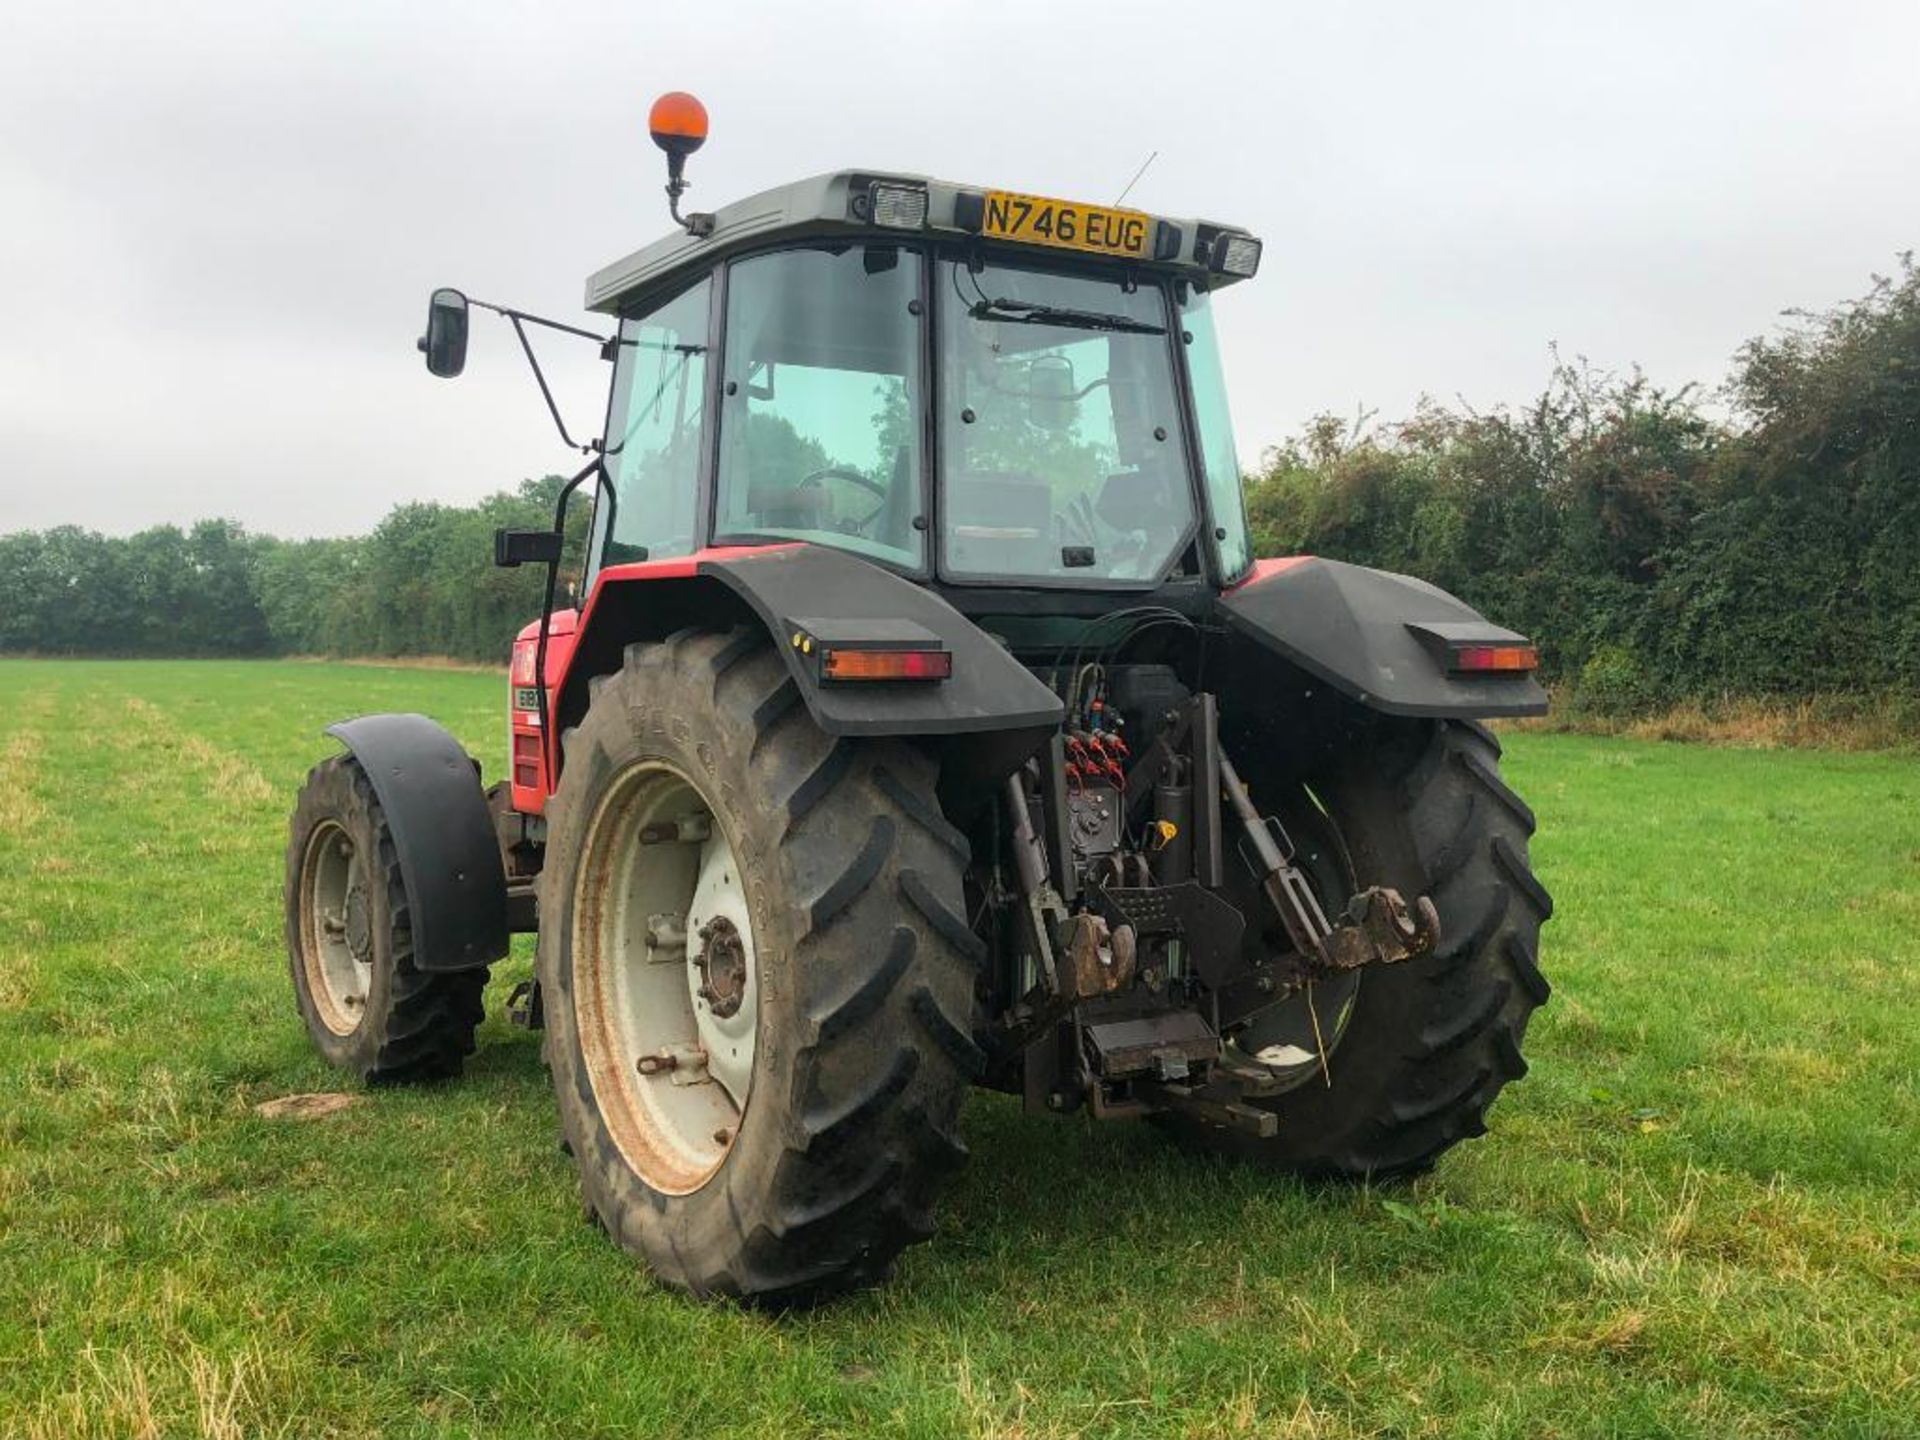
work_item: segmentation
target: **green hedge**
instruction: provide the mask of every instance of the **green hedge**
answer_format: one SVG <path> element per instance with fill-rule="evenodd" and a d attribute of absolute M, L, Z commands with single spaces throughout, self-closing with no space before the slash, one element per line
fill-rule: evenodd
<path fill-rule="evenodd" d="M 1311 552 L 1422 575 L 1540 640 L 1545 670 L 1597 711 L 1622 713 L 1702 695 L 1790 696 L 1840 691 L 1904 691 L 1920 686 L 1920 276 L 1905 258 L 1898 277 L 1877 280 L 1865 298 L 1820 315 L 1797 315 L 1782 334 L 1749 342 L 1712 409 L 1695 390 L 1663 391 L 1636 372 L 1625 379 L 1557 361 L 1549 389 L 1525 410 L 1480 413 L 1427 404 L 1407 422 L 1379 427 L 1322 417 L 1274 452 L 1248 486 L 1249 509 L 1261 553 Z"/>

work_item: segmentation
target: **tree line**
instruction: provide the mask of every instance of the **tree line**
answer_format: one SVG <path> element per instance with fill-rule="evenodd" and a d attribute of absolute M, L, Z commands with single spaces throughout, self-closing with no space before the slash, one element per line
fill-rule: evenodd
<path fill-rule="evenodd" d="M 1527 406 L 1484 411 L 1427 401 L 1399 423 L 1321 416 L 1267 455 L 1245 489 L 1259 554 L 1318 553 L 1422 576 L 1540 641 L 1545 672 L 1595 708 L 1629 710 L 1696 696 L 1911 691 L 1920 686 L 1920 272 L 1905 258 L 1897 275 L 1876 280 L 1865 296 L 1747 343 L 1721 390 L 1663 389 L 1636 371 L 1623 377 L 1557 358 L 1546 390 Z M 548 475 L 469 505 L 400 504 L 367 536 L 284 541 L 217 519 L 112 538 L 72 526 L 0 536 L 0 651 L 125 655 L 435 655 L 494 662 L 540 602 L 541 571 L 491 566 L 493 528 L 549 524 L 560 478 Z"/>
<path fill-rule="evenodd" d="M 343 656 L 431 655 L 503 663 L 511 636 L 539 609 L 544 581 L 542 567 L 494 568 L 492 533 L 499 526 L 531 528 L 550 526 L 561 477 L 548 475 L 466 506 L 431 503 L 398 504 L 367 536 L 290 540 L 249 533 L 229 520 L 202 520 L 187 530 L 164 526 L 114 538 L 71 526 L 0 536 L 0 651 L 135 656 L 309 654 Z M 575 504 L 571 518 L 584 522 L 586 506 Z"/>

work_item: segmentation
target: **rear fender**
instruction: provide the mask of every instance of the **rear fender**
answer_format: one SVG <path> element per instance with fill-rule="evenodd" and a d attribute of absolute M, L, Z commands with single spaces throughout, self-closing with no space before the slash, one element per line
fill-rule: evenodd
<path fill-rule="evenodd" d="M 1391 716 L 1481 718 L 1545 714 L 1548 695 L 1532 674 L 1462 675 L 1449 672 L 1434 645 L 1435 637 L 1492 645 L 1526 644 L 1525 638 L 1491 623 L 1466 604 L 1434 586 L 1413 578 L 1315 556 L 1260 562 L 1251 578 L 1220 596 L 1215 604 L 1229 629 L 1370 710 Z"/>
<path fill-rule="evenodd" d="M 1058 697 L 993 638 L 932 591 L 855 556 L 828 547 L 794 544 L 748 549 L 715 549 L 680 560 L 609 568 L 601 574 L 575 640 L 571 665 L 556 698 L 556 724 L 562 731 L 586 712 L 588 679 L 617 667 L 625 646 L 636 640 L 659 639 L 691 624 L 714 628 L 748 622 L 766 629 L 819 729 L 835 736 L 896 736 L 921 738 L 943 758 L 943 786 L 1001 778 L 1023 760 L 1058 726 L 1063 709 Z M 793 634 L 829 622 L 855 629 L 863 622 L 905 623 L 930 634 L 953 656 L 951 677 L 943 681 L 833 684 L 820 681 L 811 658 L 792 643 Z"/>
<path fill-rule="evenodd" d="M 397 855 L 407 901 L 415 965 L 432 973 L 483 967 L 505 956 L 509 941 L 506 884 L 495 831 L 476 763 L 445 729 L 419 714 L 375 714 L 333 724 L 326 732 L 344 743 L 364 769 L 382 809 Z"/>

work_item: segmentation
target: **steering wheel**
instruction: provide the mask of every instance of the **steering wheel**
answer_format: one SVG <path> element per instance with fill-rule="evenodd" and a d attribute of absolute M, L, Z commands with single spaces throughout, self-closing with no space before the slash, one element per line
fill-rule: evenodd
<path fill-rule="evenodd" d="M 845 533 L 857 534 L 864 533 L 886 507 L 891 497 L 889 487 L 859 472 L 839 466 L 826 466 L 811 472 L 799 481 L 796 488 L 801 488 L 819 481 L 830 479 L 843 480 L 876 496 L 878 501 L 870 511 L 856 519 L 848 519 L 839 523 Z"/>

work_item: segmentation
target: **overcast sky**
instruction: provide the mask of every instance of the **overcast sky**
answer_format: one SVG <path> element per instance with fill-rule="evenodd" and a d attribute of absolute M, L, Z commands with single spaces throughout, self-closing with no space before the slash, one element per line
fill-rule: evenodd
<path fill-rule="evenodd" d="M 707 102 L 713 135 L 689 166 L 698 208 L 843 165 L 902 169 L 1047 194 L 1111 201 L 1151 150 L 1160 152 L 1129 203 L 1245 223 L 1268 242 L 1260 278 L 1222 298 L 1221 322 L 1241 454 L 1248 463 L 1318 410 L 1404 415 L 1422 391 L 1484 407 L 1527 399 L 1546 377 L 1549 343 L 1613 368 L 1639 361 L 1659 382 L 1719 381 L 1736 346 L 1791 306 L 1824 306 L 1857 293 L 1920 239 L 1920 4 L 1818 3 L 1473 3 L 1048 3 L 1044 0 L 543 4 L 251 0 L 243 4 L 5 0 L 0 48 L 0 531 L 72 521 L 113 532 L 216 514 L 289 536 L 363 531 L 400 499 L 465 500 L 568 465 L 504 322 L 478 315 L 468 374 L 451 384 L 427 376 L 413 347 L 434 284 L 578 321 L 585 274 L 663 233 L 662 162 L 644 132 L 652 96 L 685 87 Z M 588 345 L 549 342 L 568 416 L 594 432 L 606 381 Z"/>

